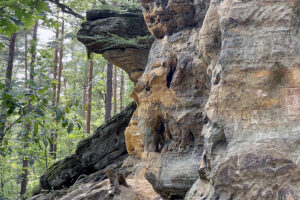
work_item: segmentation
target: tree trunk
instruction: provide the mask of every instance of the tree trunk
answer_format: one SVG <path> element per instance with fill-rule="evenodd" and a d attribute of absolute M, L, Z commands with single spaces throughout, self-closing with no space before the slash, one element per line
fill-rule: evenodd
<path fill-rule="evenodd" d="M 105 121 L 106 121 L 111 118 L 111 111 L 112 107 L 111 103 L 112 97 L 112 77 L 113 65 L 110 63 L 108 63 L 107 68 L 107 78 L 106 89 L 105 106 Z"/>
<path fill-rule="evenodd" d="M 53 81 L 57 82 L 57 78 L 58 60 L 58 48 L 59 32 L 59 28 L 56 29 L 55 43 L 54 60 L 53 77 Z M 56 104 L 56 95 L 57 87 L 55 83 L 53 86 L 53 97 L 52 102 L 53 108 Z M 50 151 L 52 158 L 54 155 L 52 154 L 56 151 L 54 151 L 55 148 L 54 143 L 50 143 L 49 148 L 50 146 Z M 51 133 L 51 138 L 53 142 L 55 139 L 56 132 L 52 128 Z M 53 117 L 54 119 L 54 116 Z"/>
<path fill-rule="evenodd" d="M 24 196 L 26 192 L 27 188 L 28 178 L 28 173 L 29 161 L 27 157 L 25 157 L 23 158 L 22 167 L 21 184 L 21 188 L 20 195 L 22 200 L 25 200 L 26 198 Z M 28 143 L 27 140 L 25 146 L 24 144 L 24 149 L 27 149 L 28 147 Z M 29 127 L 26 127 L 30 129 L 29 125 L 26 126 L 29 126 Z"/>
<path fill-rule="evenodd" d="M 53 76 L 53 80 L 55 81 L 57 80 L 57 76 L 58 60 L 58 48 L 59 32 L 59 28 L 56 29 L 55 44 L 54 61 Z M 56 84 L 54 84 L 53 89 L 53 106 L 55 106 L 56 96 L 56 92 L 57 88 Z"/>
<path fill-rule="evenodd" d="M 59 104 L 60 100 L 61 85 L 61 81 L 63 66 L 63 57 L 64 37 L 63 39 L 64 35 L 64 20 L 63 18 L 62 24 L 61 37 L 61 41 L 59 53 L 59 64 L 58 79 L 57 92 L 56 103 Z"/>
<path fill-rule="evenodd" d="M 60 101 L 60 97 L 62 81 L 61 82 L 62 77 L 63 63 L 63 57 L 64 39 L 64 19 L 62 20 L 61 31 L 61 37 L 59 53 L 59 62 L 58 77 L 57 92 L 56 101 L 56 105 L 59 105 Z M 56 159 L 57 155 L 57 143 L 56 145 L 57 139 L 57 133 L 54 133 L 52 140 L 53 144 L 52 143 L 53 147 L 52 150 L 50 153 L 53 159 Z M 58 122 L 57 123 L 58 125 Z"/>
<path fill-rule="evenodd" d="M 27 34 L 25 31 L 25 88 L 28 88 L 27 79 L 28 81 L 28 41 Z"/>
<path fill-rule="evenodd" d="M 123 109 L 123 103 L 124 89 L 124 73 L 125 72 L 121 71 L 121 78 L 120 93 L 120 113 Z"/>
<path fill-rule="evenodd" d="M 117 68 L 118 67 L 114 66 L 113 85 L 113 103 L 114 101 L 113 106 L 113 115 L 116 115 L 117 111 L 117 98 L 116 100 L 117 94 Z"/>
<path fill-rule="evenodd" d="M 89 73 L 88 90 L 88 106 L 87 115 L 87 119 L 86 123 L 87 121 L 86 132 L 88 134 L 90 134 L 90 129 L 91 115 L 92 103 L 91 105 L 92 101 L 92 93 L 93 83 L 92 85 L 93 77 L 93 67 L 94 63 L 93 58 L 90 58 L 90 64 Z"/>
<path fill-rule="evenodd" d="M 4 177 L 3 168 L 1 165 L 1 172 L 0 187 L 1 189 L 0 196 L 1 197 L 5 196 L 4 195 L 4 185 L 5 187 L 4 181 Z"/>
<path fill-rule="evenodd" d="M 86 91 L 87 89 L 87 73 L 88 71 L 86 66 L 84 71 L 85 71 L 84 79 L 83 88 L 83 98 L 82 113 L 83 117 L 85 117 L 85 108 L 87 97 Z"/>
<path fill-rule="evenodd" d="M 25 195 L 27 189 L 28 177 L 28 172 L 29 162 L 27 157 L 25 156 L 24 156 L 22 164 L 21 184 L 20 198 L 25 200 L 24 194 Z M 34 42 L 32 48 L 32 53 L 30 67 L 30 74 L 29 76 L 32 83 L 34 80 L 34 72 L 36 56 L 37 36 L 38 25 L 38 21 L 37 20 L 34 26 L 33 39 Z M 27 123 L 25 125 L 26 132 L 25 139 L 24 150 L 26 150 L 27 149 L 29 145 L 28 140 L 28 136 L 31 130 L 31 126 Z M 31 110 L 31 100 L 28 100 L 28 109 Z"/>
<path fill-rule="evenodd" d="M 5 84 L 4 93 L 6 93 L 10 90 L 11 84 L 12 74 L 14 57 L 15 53 L 15 48 L 16 34 L 12 34 L 10 38 L 9 53 L 8 61 L 7 65 L 6 74 Z M 1 107 L 0 120 L 0 146 L 1 146 L 3 138 L 5 134 L 5 127 L 7 119 L 6 111 L 7 107 L 5 105 Z"/>

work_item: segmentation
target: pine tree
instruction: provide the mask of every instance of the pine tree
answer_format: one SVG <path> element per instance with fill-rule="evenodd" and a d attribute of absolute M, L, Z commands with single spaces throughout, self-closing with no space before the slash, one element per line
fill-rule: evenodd
<path fill-rule="evenodd" d="M 89 134 L 90 134 L 90 127 L 91 119 L 92 99 L 92 93 L 93 83 L 92 85 L 93 79 L 93 67 L 94 63 L 93 59 L 91 55 L 89 55 L 89 62 L 90 60 L 89 65 L 90 65 L 89 72 L 88 90 L 88 103 L 87 118 L 86 133 Z"/>
<path fill-rule="evenodd" d="M 117 111 L 117 68 L 118 67 L 114 66 L 113 82 L 113 115 L 116 115 Z"/>
<path fill-rule="evenodd" d="M 6 93 L 10 90 L 12 77 L 13 64 L 15 52 L 15 46 L 16 38 L 16 34 L 12 34 L 10 38 L 9 49 L 9 54 L 6 72 L 5 83 L 4 93 Z M 0 120 L 0 146 L 2 143 L 3 138 L 5 135 L 5 125 L 7 120 L 6 109 L 7 109 L 5 105 L 1 107 Z"/>
<path fill-rule="evenodd" d="M 33 37 L 33 41 L 31 49 L 31 55 L 30 72 L 29 77 L 31 82 L 34 82 L 34 76 L 36 57 L 37 35 L 38 25 L 38 21 L 37 20 L 34 26 Z M 27 156 L 26 155 L 26 151 L 25 154 L 25 155 L 23 159 L 22 166 L 21 182 L 21 186 L 20 195 L 22 200 L 24 199 L 25 200 L 24 194 L 26 193 L 28 180 L 28 173 L 29 161 Z M 26 123 L 25 124 L 25 129 L 26 132 L 24 138 L 25 136 L 25 140 L 24 149 L 25 151 L 27 150 L 29 146 L 28 139 L 31 128 L 30 124 Z M 29 112 L 32 108 L 31 101 L 29 98 L 28 103 L 28 108 Z M 31 87 L 30 90 L 32 91 Z"/>
<path fill-rule="evenodd" d="M 107 66 L 107 75 L 106 90 L 105 107 L 105 121 L 106 121 L 111 118 L 111 113 L 112 107 L 111 103 L 112 97 L 112 81 L 113 65 L 110 63 L 108 63 Z"/>

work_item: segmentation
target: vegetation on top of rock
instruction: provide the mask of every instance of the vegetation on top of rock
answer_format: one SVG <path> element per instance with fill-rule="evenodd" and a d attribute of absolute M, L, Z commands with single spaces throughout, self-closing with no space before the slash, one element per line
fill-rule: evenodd
<path fill-rule="evenodd" d="M 98 19 L 102 19 L 110 17 L 134 17 L 134 16 L 138 17 L 142 17 L 142 11 L 139 5 L 138 4 L 126 3 L 121 3 L 117 6 L 114 6 L 109 4 L 103 5 L 94 9 L 87 11 L 86 16 L 86 20 L 89 21 L 94 21 Z"/>

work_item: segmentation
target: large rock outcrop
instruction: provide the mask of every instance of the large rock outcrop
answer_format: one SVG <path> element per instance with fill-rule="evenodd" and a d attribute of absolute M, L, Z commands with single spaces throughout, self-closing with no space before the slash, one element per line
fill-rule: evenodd
<path fill-rule="evenodd" d="M 147 63 L 149 50 L 153 41 L 153 38 L 149 32 L 143 18 L 142 11 L 137 8 L 127 8 L 119 7 L 119 10 L 105 9 L 92 10 L 87 12 L 87 21 L 83 23 L 81 29 L 78 31 L 77 36 L 78 40 L 84 44 L 90 52 L 102 54 L 104 58 L 113 64 L 120 67 L 126 71 L 132 81 L 136 82 L 143 72 Z"/>
<path fill-rule="evenodd" d="M 127 153 L 125 143 L 124 132 L 136 107 L 135 103 L 131 103 L 123 111 L 112 118 L 105 124 L 97 129 L 97 131 L 92 135 L 78 144 L 75 154 L 62 160 L 57 162 L 48 169 L 40 178 L 41 188 L 46 190 L 55 189 L 71 186 L 77 179 L 81 175 L 87 175 L 103 169 L 108 166 L 123 161 L 127 157 Z M 104 171 L 101 175 L 105 175 Z"/>
<path fill-rule="evenodd" d="M 130 169 L 132 182 L 147 179 L 156 192 L 166 199 L 205 200 L 231 200 L 250 199 L 256 200 L 279 199 L 300 200 L 300 165 L 299 161 L 300 143 L 300 0 L 288 0 L 284 1 L 272 0 L 140 0 L 147 26 L 156 39 L 152 45 L 143 74 L 135 77 L 135 88 L 131 96 L 135 100 L 137 107 L 125 132 L 126 147 L 129 155 L 122 167 Z M 88 151 L 79 151 L 84 155 L 89 155 Z M 82 169 L 73 168 L 75 172 Z M 67 163 L 73 163 L 71 159 Z"/>
<path fill-rule="evenodd" d="M 300 135 L 300 109 L 299 77 L 300 71 L 300 28 L 299 18 L 300 2 L 296 0 L 284 1 L 270 1 L 211 1 L 210 12 L 218 12 L 219 20 L 219 25 L 222 37 L 222 44 L 217 64 L 212 69 L 212 87 L 205 111 L 209 120 L 202 132 L 205 143 L 205 151 L 203 155 L 203 164 L 200 169 L 203 178 L 197 184 L 196 190 L 205 192 L 201 199 L 300 199 L 300 166 L 298 160 L 300 149 L 299 143 Z M 224 139 L 212 143 L 214 135 L 218 135 Z M 201 189 L 205 184 L 212 189 L 208 192 Z M 199 196 L 190 194 L 187 199 L 199 199 Z"/>
<path fill-rule="evenodd" d="M 150 31 L 156 38 L 151 48 L 148 63 L 144 73 L 138 81 L 132 95 L 139 107 L 125 133 L 126 141 L 130 142 L 130 154 L 140 157 L 144 164 L 146 177 L 158 193 L 169 199 L 182 198 L 187 194 L 186 199 L 273 199 L 280 198 L 300 199 L 300 165 L 298 161 L 300 130 L 300 59 L 299 0 L 281 1 L 271 0 L 265 1 L 213 0 L 209 1 L 201 0 L 171 0 L 167 1 L 159 0 L 140 0 L 143 9 L 145 20 Z"/>

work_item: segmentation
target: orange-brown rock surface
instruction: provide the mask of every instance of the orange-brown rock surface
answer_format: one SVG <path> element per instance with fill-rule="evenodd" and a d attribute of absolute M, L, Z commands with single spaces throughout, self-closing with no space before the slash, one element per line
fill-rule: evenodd
<path fill-rule="evenodd" d="M 265 1 L 214 0 L 208 1 L 157 1 L 140 0 L 143 7 L 145 20 L 150 31 L 157 39 L 152 46 L 145 71 L 137 83 L 132 95 L 138 106 L 136 132 L 143 136 L 144 148 L 142 153 L 139 148 L 130 147 L 137 150 L 136 155 L 140 156 L 145 166 L 146 171 L 145 175 L 156 191 L 163 196 L 170 199 L 174 198 L 203 199 L 300 199 L 300 167 L 298 156 L 300 152 L 299 140 L 300 136 L 300 86 L 300 42 L 299 17 L 300 4 L 298 0 L 280 1 L 271 0 Z M 199 177 L 199 179 L 190 190 L 191 186 Z"/>

